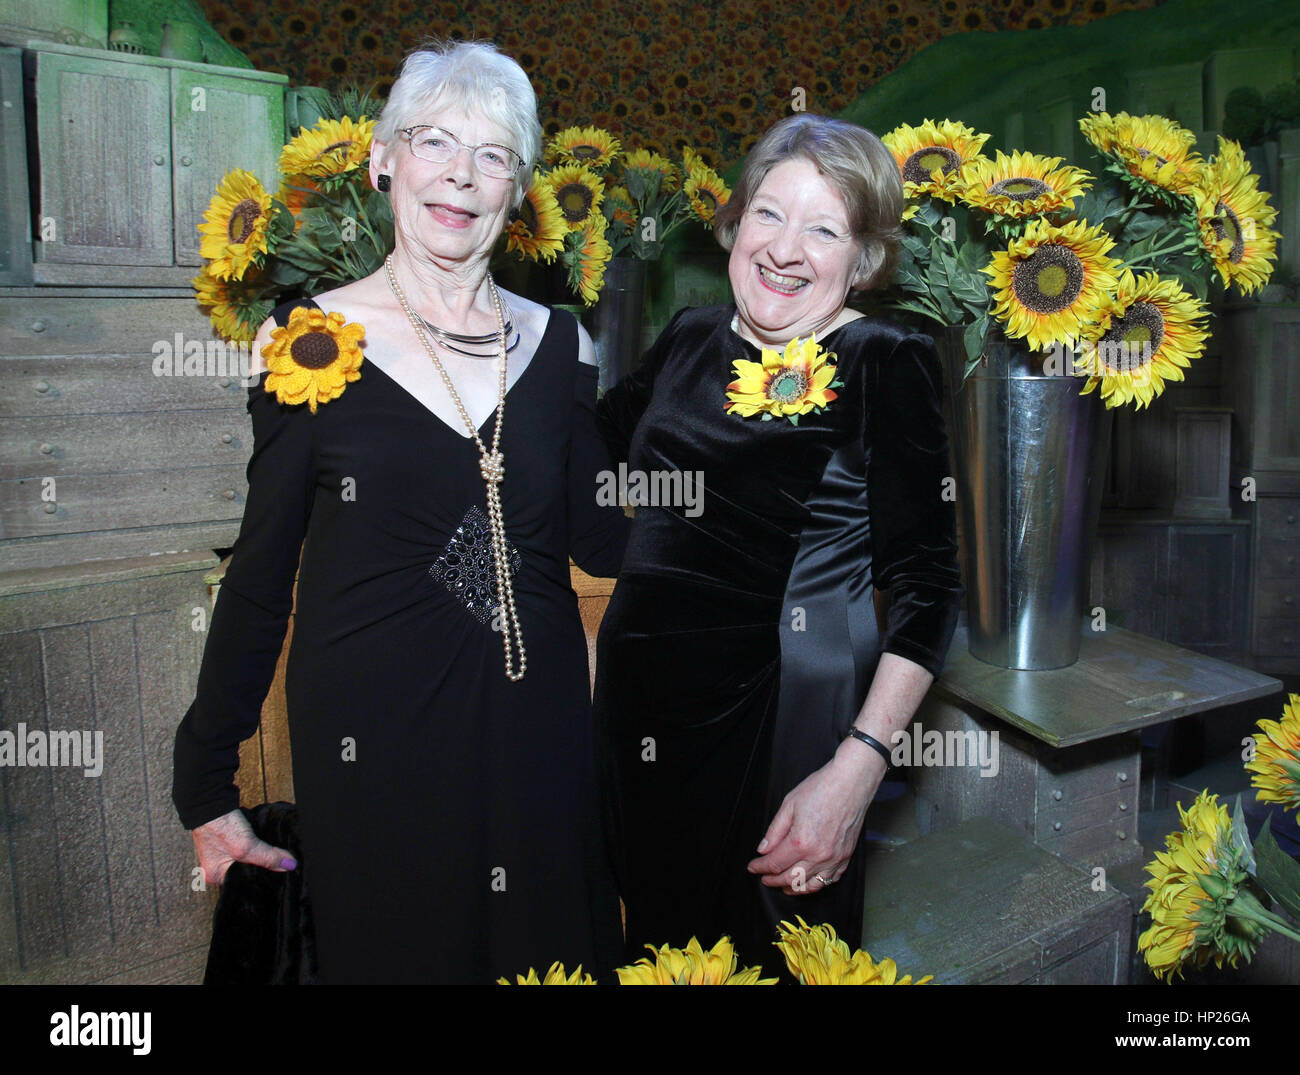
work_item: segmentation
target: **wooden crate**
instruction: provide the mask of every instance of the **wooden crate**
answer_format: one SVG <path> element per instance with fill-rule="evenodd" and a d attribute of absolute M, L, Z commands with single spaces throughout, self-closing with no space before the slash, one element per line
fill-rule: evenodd
<path fill-rule="evenodd" d="M 174 732 L 194 693 L 204 634 L 194 628 L 196 611 L 209 603 L 203 578 L 216 562 L 211 553 L 145 557 L 64 568 L 41 568 L 0 574 L 0 728 L 9 731 L 83 731 L 102 734 L 102 772 L 87 777 L 84 768 L 26 766 L 0 767 L 5 806 L 0 823 L 8 853 L 0 856 L 0 983 L 193 982 L 201 979 L 215 893 L 194 887 L 195 855 L 192 840 L 178 822 L 170 795 Z"/>
<path fill-rule="evenodd" d="M 872 852 L 868 858 L 862 946 L 875 959 L 892 958 L 902 974 L 933 975 L 937 984 L 1126 984 L 1128 979 L 1131 930 L 1128 900 L 1108 886 L 1099 890 L 1094 875 L 1053 855 L 1007 827 L 981 816 L 891 850 Z"/>

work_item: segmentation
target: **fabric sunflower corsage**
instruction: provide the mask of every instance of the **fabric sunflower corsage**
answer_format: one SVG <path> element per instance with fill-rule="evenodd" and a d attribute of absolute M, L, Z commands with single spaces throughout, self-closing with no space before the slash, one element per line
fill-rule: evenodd
<path fill-rule="evenodd" d="M 264 390 L 274 393 L 281 403 L 294 405 L 306 402 L 314 415 L 318 404 L 338 398 L 348 383 L 359 379 L 363 355 L 357 343 L 366 336 L 364 326 L 359 323 L 345 323 L 342 314 L 301 306 L 291 311 L 288 325 L 272 329 L 272 342 L 261 350 L 268 369 Z"/>
<path fill-rule="evenodd" d="M 739 358 L 732 364 L 737 379 L 726 388 L 727 402 L 724 409 L 734 415 L 747 418 L 759 414 L 764 421 L 784 417 L 797 427 L 800 416 L 810 412 L 819 413 L 838 396 L 833 389 L 844 385 L 836 378 L 835 353 L 822 350 L 814 334 L 805 340 L 795 338 L 786 345 L 783 353 L 764 347 L 761 363 Z"/>

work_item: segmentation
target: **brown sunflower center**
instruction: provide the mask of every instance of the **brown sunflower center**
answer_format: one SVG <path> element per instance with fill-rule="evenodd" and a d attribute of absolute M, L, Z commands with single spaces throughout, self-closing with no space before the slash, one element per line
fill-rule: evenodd
<path fill-rule="evenodd" d="M 1112 326 L 1101 339 L 1098 348 L 1100 361 L 1112 372 L 1128 372 L 1148 365 L 1159 348 L 1164 336 L 1164 318 L 1158 307 L 1149 302 L 1138 301 L 1130 305 L 1122 318 L 1112 318 Z"/>
<path fill-rule="evenodd" d="M 915 183 L 925 183 L 930 181 L 932 171 L 941 170 L 945 175 L 957 169 L 962 164 L 958 154 L 948 147 L 936 146 L 927 146 L 911 154 L 904 163 L 902 170 L 904 180 Z"/>
<path fill-rule="evenodd" d="M 290 354 L 295 364 L 308 369 L 321 369 L 327 367 L 337 358 L 339 353 L 336 341 L 327 332 L 313 331 L 298 336 L 290 345 Z"/>
<path fill-rule="evenodd" d="M 230 213 L 227 226 L 228 238 L 231 243 L 245 243 L 252 233 L 256 222 L 261 215 L 262 211 L 258 202 L 251 198 L 245 198 L 234 206 Z"/>
<path fill-rule="evenodd" d="M 769 381 L 766 391 L 766 397 L 778 403 L 788 404 L 797 402 L 803 398 L 809 386 L 809 379 L 806 371 L 797 367 L 786 367 L 776 372 Z"/>
<path fill-rule="evenodd" d="M 340 150 L 347 150 L 353 145 L 352 140 L 348 139 L 337 142 L 325 147 L 318 155 L 317 159 L 321 159 L 334 152 Z"/>
<path fill-rule="evenodd" d="M 1077 255 L 1067 247 L 1056 244 L 1040 246 L 1034 254 L 1017 264 L 1013 273 L 1012 288 L 1019 301 L 1032 312 L 1047 315 L 1068 309 L 1078 297 L 1082 289 L 1085 277 L 1084 267 Z"/>
<path fill-rule="evenodd" d="M 1232 246 L 1227 256 L 1232 263 L 1239 263 L 1244 254 L 1244 240 L 1239 218 L 1232 209 L 1221 201 L 1216 204 L 1215 215 L 1212 224 L 1216 237 L 1220 241 L 1230 239 Z"/>
<path fill-rule="evenodd" d="M 1030 177 L 1010 177 L 993 184 L 989 189 L 989 194 L 1005 196 L 1017 202 L 1023 202 L 1040 196 L 1052 190 L 1044 181 Z"/>
<path fill-rule="evenodd" d="M 593 200 L 592 191 L 582 183 L 571 182 L 565 184 L 556 191 L 556 197 L 562 213 L 570 224 L 579 223 L 585 220 L 590 213 Z"/>
<path fill-rule="evenodd" d="M 569 149 L 569 153 L 576 158 L 583 160 L 593 160 L 598 159 L 603 156 L 603 151 L 601 147 L 589 144 L 572 145 Z"/>
<path fill-rule="evenodd" d="M 715 213 L 719 204 L 716 197 L 712 191 L 703 187 L 699 187 L 696 192 L 696 197 L 702 204 L 707 213 Z"/>

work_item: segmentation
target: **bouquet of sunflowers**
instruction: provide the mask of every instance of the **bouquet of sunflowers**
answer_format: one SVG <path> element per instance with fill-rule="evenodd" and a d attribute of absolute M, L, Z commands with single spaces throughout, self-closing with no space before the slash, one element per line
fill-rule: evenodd
<path fill-rule="evenodd" d="M 731 194 L 715 171 L 692 148 L 684 148 L 681 165 L 645 148 L 624 152 L 619 141 L 604 129 L 573 127 L 560 132 L 546 146 L 543 168 L 539 168 L 519 212 L 507 231 L 507 249 L 533 261 L 554 262 L 557 256 L 572 290 L 588 304 L 595 302 L 602 286 L 605 268 L 612 257 L 629 255 L 644 260 L 658 260 L 667 238 L 683 224 L 695 220 L 710 228 L 717 211 Z"/>
<path fill-rule="evenodd" d="M 272 195 L 251 172 L 235 169 L 223 178 L 200 226 L 205 267 L 193 281 L 198 304 L 207 311 L 215 330 L 227 340 L 248 342 L 283 295 L 328 290 L 378 271 L 393 244 L 393 220 L 389 200 L 370 186 L 367 167 L 379 101 L 355 90 L 319 102 L 325 115 L 311 128 L 303 129 L 282 149 L 279 161 L 280 183 Z M 507 230 L 505 250 L 532 261 L 553 262 L 558 254 L 571 289 L 589 305 L 598 300 L 608 259 L 627 253 L 649 261 L 660 257 L 665 239 L 688 220 L 709 224 L 730 193 L 716 173 L 688 147 L 681 166 L 645 149 L 622 154 L 617 140 L 603 130 L 572 128 L 557 135 L 547 146 L 546 161 Z"/>
<path fill-rule="evenodd" d="M 1101 113 L 1083 116 L 1079 126 L 1099 157 L 1103 180 L 1058 158 L 1019 151 L 990 158 L 980 152 L 989 136 L 948 119 L 898 127 L 883 138 L 901 170 L 907 201 L 904 238 L 892 307 L 964 329 L 967 376 L 980 360 L 992 325 L 1036 351 L 1054 351 L 1072 363 L 1065 371 L 1085 378 L 1083 394 L 1099 388 L 1107 407 L 1146 406 L 1205 349 L 1208 281 L 1216 272 L 1224 284 L 1247 294 L 1269 282 L 1278 236 L 1270 227 L 1277 216 L 1237 143 L 1220 137 L 1218 154 L 1207 161 L 1194 151 L 1195 135 L 1163 116 Z"/>
<path fill-rule="evenodd" d="M 367 165 L 375 123 L 366 116 L 377 113 L 380 103 L 362 93 L 354 91 L 321 102 L 326 113 L 312 128 L 302 130 L 282 149 L 279 160 L 280 184 L 272 196 L 251 172 L 235 169 L 223 178 L 199 228 L 205 267 L 193 281 L 198 304 L 206 310 L 216 331 L 229 341 L 249 341 L 283 295 L 294 292 L 317 293 L 363 277 L 379 269 L 393 242 L 393 221 L 389 200 L 370 186 Z"/>

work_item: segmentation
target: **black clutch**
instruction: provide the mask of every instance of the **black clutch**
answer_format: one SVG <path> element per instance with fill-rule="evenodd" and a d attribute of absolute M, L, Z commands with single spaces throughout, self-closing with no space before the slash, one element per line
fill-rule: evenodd
<path fill-rule="evenodd" d="M 319 980 L 310 904 L 304 880 L 295 804 L 278 801 L 242 810 L 259 839 L 288 851 L 298 862 L 297 870 L 281 873 L 239 862 L 231 865 L 224 879 L 215 910 L 204 985 L 318 984 Z"/>

